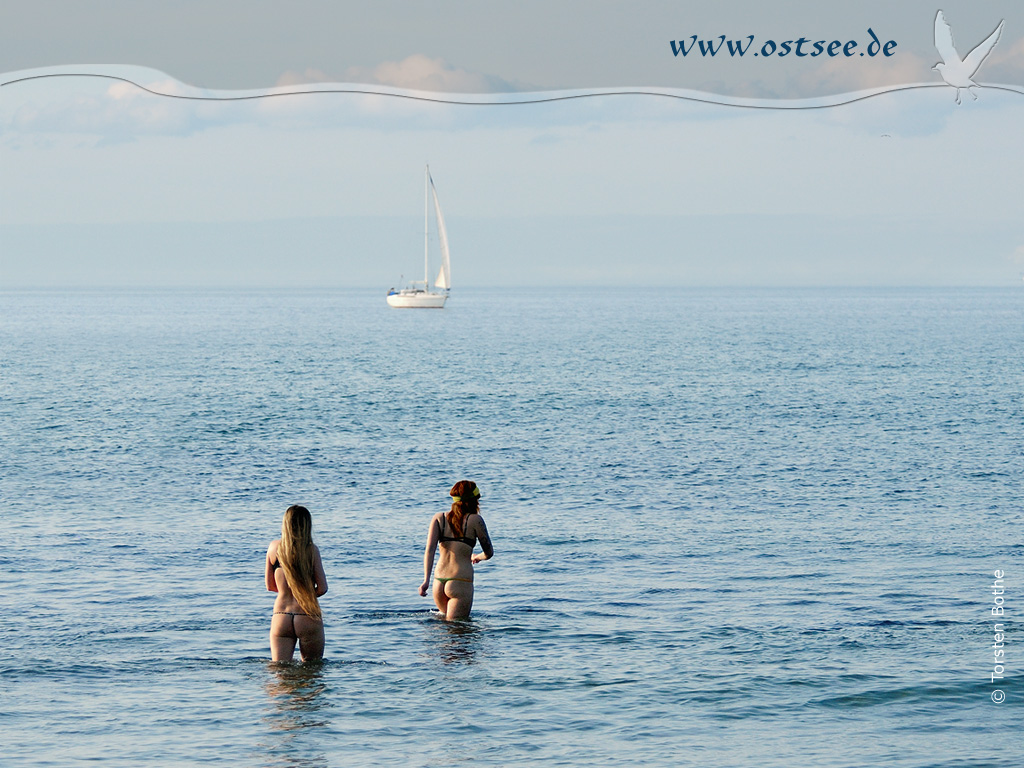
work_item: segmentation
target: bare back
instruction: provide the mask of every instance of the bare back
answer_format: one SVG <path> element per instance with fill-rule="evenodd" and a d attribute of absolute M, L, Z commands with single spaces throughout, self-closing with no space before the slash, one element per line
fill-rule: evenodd
<path fill-rule="evenodd" d="M 280 565 L 278 548 L 281 540 L 274 540 L 268 547 L 265 566 L 265 580 L 268 591 L 276 592 L 270 636 L 272 657 L 275 661 L 291 659 L 297 642 L 303 660 L 322 658 L 324 645 L 324 633 L 322 620 L 306 614 L 293 593 L 284 570 Z M 314 572 L 314 590 L 317 598 L 326 593 L 328 588 L 319 549 L 313 544 Z"/>
<path fill-rule="evenodd" d="M 438 550 L 439 558 L 435 576 L 446 578 L 467 578 L 471 580 L 473 576 L 472 555 L 476 544 L 483 533 L 483 540 L 488 541 L 482 518 L 479 514 L 470 514 L 463 522 L 463 536 L 457 536 L 443 513 L 439 513 L 435 518 L 435 523 L 438 527 Z"/>
<path fill-rule="evenodd" d="M 444 513 L 439 513 L 431 519 L 424 559 L 424 580 L 419 591 L 425 597 L 429 588 L 435 552 L 439 554 L 438 566 L 434 572 L 432 593 L 438 609 L 449 619 L 460 619 L 468 617 L 472 606 L 474 564 L 493 556 L 493 549 L 483 518 L 475 512 L 464 518 L 462 536 L 456 535 Z M 474 555 L 474 549 L 478 541 L 484 554 Z"/>

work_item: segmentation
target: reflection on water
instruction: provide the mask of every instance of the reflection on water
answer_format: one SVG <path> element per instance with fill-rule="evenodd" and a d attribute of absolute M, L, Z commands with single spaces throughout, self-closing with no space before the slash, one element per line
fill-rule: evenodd
<path fill-rule="evenodd" d="M 269 673 L 264 689 L 272 706 L 264 718 L 270 728 L 271 735 L 276 736 L 274 742 L 267 745 L 267 765 L 300 768 L 320 768 L 327 765 L 326 757 L 320 750 L 310 753 L 297 740 L 308 733 L 313 733 L 327 726 L 327 711 L 331 706 L 327 696 L 328 687 L 324 679 L 325 666 L 323 661 L 294 663 L 290 662 L 271 662 L 268 666 Z"/>
<path fill-rule="evenodd" d="M 447 664 L 474 664 L 484 636 L 482 628 L 471 619 L 457 621 L 439 620 L 433 623 L 436 628 L 440 643 L 438 648 L 441 660 Z"/>

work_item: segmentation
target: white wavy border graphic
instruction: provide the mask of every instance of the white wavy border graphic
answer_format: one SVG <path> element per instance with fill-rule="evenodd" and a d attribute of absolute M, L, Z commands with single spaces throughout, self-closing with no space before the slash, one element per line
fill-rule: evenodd
<path fill-rule="evenodd" d="M 188 101 L 232 102 L 322 94 L 344 94 L 377 96 L 449 105 L 488 106 L 505 106 L 548 103 L 597 97 L 642 95 L 688 101 L 696 103 L 747 109 L 790 110 L 809 110 L 843 106 L 885 94 L 929 88 L 952 88 L 944 82 L 922 82 L 888 86 L 804 99 L 761 99 L 727 96 L 685 89 L 652 87 L 588 88 L 549 91 L 476 94 L 461 94 L 425 91 L 377 85 L 364 85 L 353 83 L 321 83 L 235 91 L 203 89 L 185 84 L 158 70 L 148 70 L 158 79 L 173 81 L 181 92 L 172 93 L 142 84 L 118 72 L 120 67 L 54 67 L 18 71 L 1 75 L 0 88 L 46 79 L 65 78 L 93 78 L 125 83 L 155 96 Z M 978 89 L 1003 91 L 1024 95 L 1024 86 L 1001 84 L 978 84 Z"/>

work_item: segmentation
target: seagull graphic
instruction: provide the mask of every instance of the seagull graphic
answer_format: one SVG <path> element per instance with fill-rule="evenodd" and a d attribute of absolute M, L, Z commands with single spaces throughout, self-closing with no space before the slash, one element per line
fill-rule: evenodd
<path fill-rule="evenodd" d="M 1003 27 L 1002 20 L 993 33 L 969 53 L 965 58 L 961 59 L 955 48 L 951 29 L 944 17 L 943 13 L 940 9 L 935 18 L 934 31 L 935 45 L 943 61 L 933 67 L 941 76 L 946 83 L 956 89 L 956 104 L 961 104 L 960 90 L 966 88 L 973 98 L 977 101 L 977 95 L 970 91 L 970 87 L 979 87 L 972 79 L 998 41 Z"/>

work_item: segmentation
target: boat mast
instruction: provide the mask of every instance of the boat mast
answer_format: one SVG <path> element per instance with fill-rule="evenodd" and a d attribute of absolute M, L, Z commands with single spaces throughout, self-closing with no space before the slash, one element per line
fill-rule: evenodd
<path fill-rule="evenodd" d="M 424 243 L 424 289 L 425 291 L 429 288 L 428 279 L 428 241 L 429 227 L 428 210 L 429 188 L 429 165 L 427 165 L 425 171 L 425 191 L 424 216 L 425 220 Z"/>

